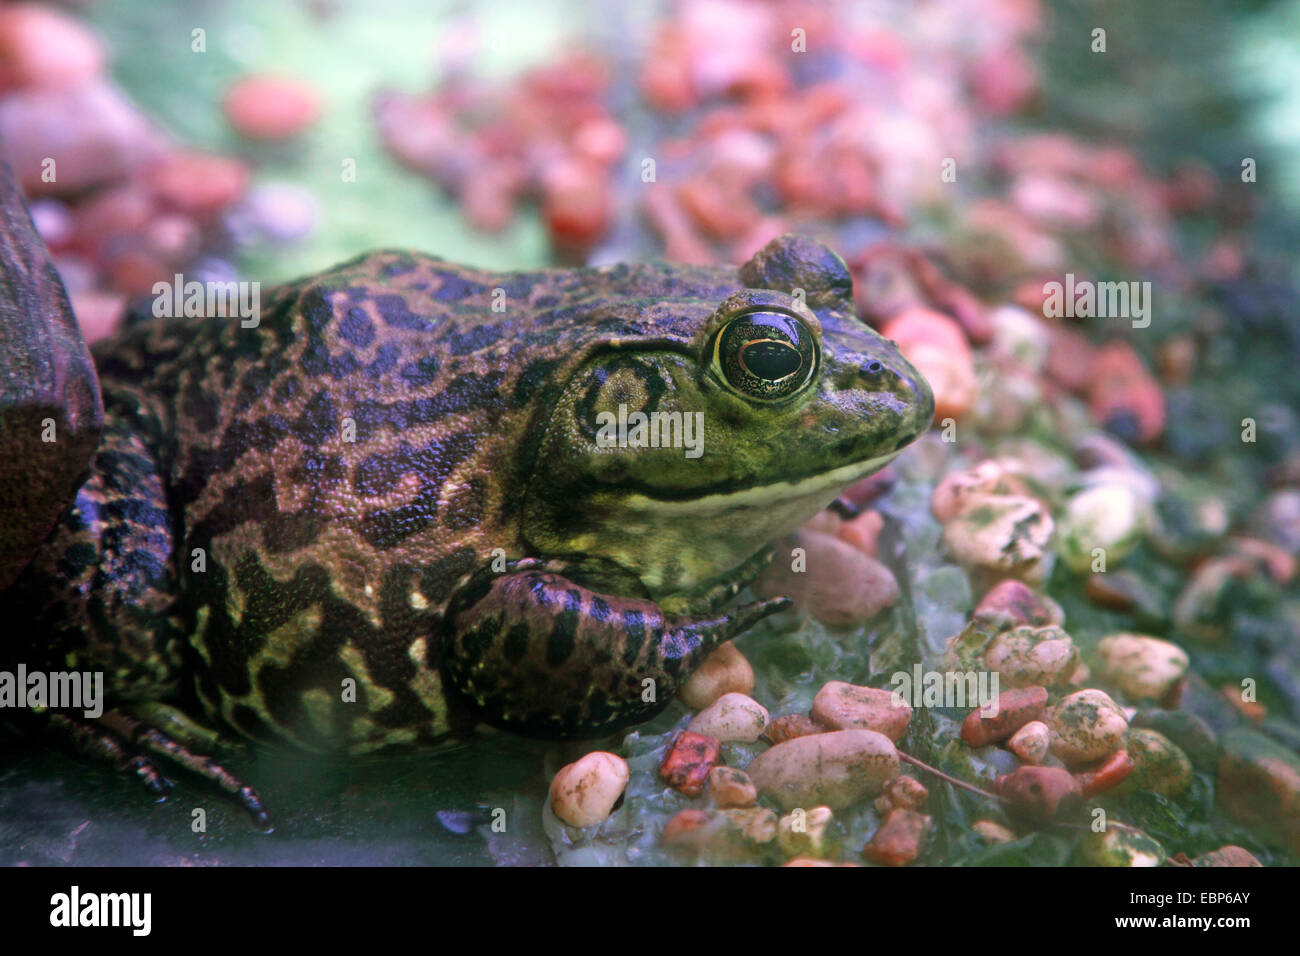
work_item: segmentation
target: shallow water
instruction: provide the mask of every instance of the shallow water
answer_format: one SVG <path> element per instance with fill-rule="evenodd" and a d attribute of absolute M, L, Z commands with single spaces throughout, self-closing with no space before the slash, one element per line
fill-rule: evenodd
<path fill-rule="evenodd" d="M 550 864 L 553 856 L 541 832 L 539 809 L 545 794 L 541 767 L 547 746 L 503 736 L 484 736 L 472 745 L 430 753 L 405 753 L 342 761 L 278 749 L 231 753 L 226 766 L 255 785 L 273 814 L 274 833 L 260 833 L 241 808 L 183 772 L 170 776 L 175 785 L 167 800 L 158 802 L 131 778 L 53 751 L 29 748 L 13 753 L 0 771 L 0 865 L 432 865 Z M 206 832 L 194 832 L 195 809 L 206 811 Z M 505 833 L 491 831 L 495 808 L 502 808 Z"/>

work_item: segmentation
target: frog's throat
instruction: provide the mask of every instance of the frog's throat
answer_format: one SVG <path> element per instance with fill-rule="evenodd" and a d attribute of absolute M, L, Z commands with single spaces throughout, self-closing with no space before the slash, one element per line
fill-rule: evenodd
<path fill-rule="evenodd" d="M 899 455 L 900 451 L 843 466 L 809 477 L 754 486 L 744 489 L 706 495 L 688 499 L 661 499 L 639 494 L 630 494 L 622 503 L 622 507 L 633 510 L 681 516 L 724 513 L 730 511 L 763 507 L 782 502 L 799 502 L 823 500 L 821 505 L 814 505 L 812 513 L 830 503 L 839 492 L 861 479 L 883 468 Z"/>

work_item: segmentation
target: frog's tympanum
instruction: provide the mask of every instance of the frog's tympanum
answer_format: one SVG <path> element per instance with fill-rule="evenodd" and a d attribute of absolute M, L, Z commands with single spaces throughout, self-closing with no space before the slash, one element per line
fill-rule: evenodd
<path fill-rule="evenodd" d="M 484 272 L 413 252 L 379 250 L 266 294 L 256 328 L 235 318 L 157 319 L 134 325 L 82 362 L 86 347 L 46 303 L 10 300 L 8 322 L 22 322 L 27 345 L 58 366 L 49 382 L 6 400 L 7 431 L 54 419 L 69 433 L 56 467 L 33 441 L 25 481 L 67 493 L 57 514 L 34 492 L 5 512 L 7 561 L 20 567 L 1 602 L 8 625 L 1 666 L 104 672 L 107 703 L 103 717 L 54 714 L 65 737 L 158 783 L 149 754 L 182 760 L 262 812 L 255 793 L 137 716 L 142 702 L 191 700 L 211 720 L 254 738 L 279 738 L 307 749 L 361 751 L 439 741 L 480 721 L 525 734 L 563 739 L 602 735 L 654 716 L 708 652 L 790 603 L 782 598 L 723 609 L 766 564 L 768 542 L 793 530 L 854 481 L 882 467 L 928 427 L 934 406 L 928 385 L 896 349 L 855 317 L 850 277 L 841 259 L 819 242 L 788 236 L 774 240 L 741 268 L 644 264 L 514 273 Z M 621 441 L 599 441 L 600 420 L 629 422 Z M 98 446 L 72 440 L 97 427 L 96 380 L 103 413 Z M 43 541 L 29 532 L 45 519 Z"/>

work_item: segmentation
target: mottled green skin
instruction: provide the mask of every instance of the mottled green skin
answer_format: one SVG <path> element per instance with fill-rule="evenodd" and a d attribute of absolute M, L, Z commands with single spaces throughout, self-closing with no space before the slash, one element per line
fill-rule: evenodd
<path fill-rule="evenodd" d="M 4 611 L 35 622 L 17 657 L 29 665 L 104 670 L 115 702 L 169 699 L 193 686 L 207 715 L 254 737 L 277 736 L 309 749 L 361 749 L 437 740 L 480 719 L 522 732 L 557 737 L 596 736 L 654 715 L 709 650 L 784 604 L 770 601 L 727 614 L 719 607 L 762 568 L 754 553 L 822 508 L 853 480 L 880 467 L 930 424 L 930 388 L 894 348 L 856 319 L 844 263 L 817 243 L 785 237 L 740 269 L 647 265 L 493 274 L 406 252 L 376 252 L 264 295 L 260 324 L 251 330 L 228 318 L 149 321 L 94 352 L 105 406 L 105 439 L 72 509 L 3 601 Z M 818 363 L 809 385 L 784 402 L 756 403 L 729 386 L 709 360 L 713 335 L 740 307 L 778 307 L 802 317 L 818 341 Z M 634 409 L 705 413 L 704 455 L 688 460 L 680 448 L 596 448 L 594 414 L 622 403 Z M 347 679 L 356 681 L 356 702 L 343 700 Z"/>

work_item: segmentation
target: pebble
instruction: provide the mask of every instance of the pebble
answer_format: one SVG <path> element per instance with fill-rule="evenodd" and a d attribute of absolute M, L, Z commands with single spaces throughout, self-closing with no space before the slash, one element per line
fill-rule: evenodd
<path fill-rule="evenodd" d="M 867 510 L 852 519 L 843 522 L 832 532 L 839 538 L 855 547 L 863 553 L 874 558 L 878 557 L 878 539 L 884 525 L 884 518 L 877 510 Z"/>
<path fill-rule="evenodd" d="M 247 166 L 239 160 L 227 157 L 191 151 L 178 151 L 165 157 L 150 170 L 148 181 L 155 195 L 163 202 L 182 212 L 199 217 L 209 216 L 226 208 L 242 197 L 247 187 L 250 173 Z"/>
<path fill-rule="evenodd" d="M 830 849 L 829 828 L 833 818 L 832 808 L 825 806 L 818 806 L 807 810 L 797 809 L 779 819 L 777 837 L 778 843 L 784 853 L 791 857 L 803 856 L 817 858 L 827 855 Z"/>
<path fill-rule="evenodd" d="M 1050 745 L 1050 731 L 1047 725 L 1038 719 L 1027 723 L 1014 733 L 1008 742 L 1008 748 L 1020 758 L 1024 763 L 1032 765 L 1042 765 L 1048 757 Z"/>
<path fill-rule="evenodd" d="M 122 244 L 106 264 L 106 270 L 110 285 L 116 290 L 125 294 L 130 298 L 138 298 L 150 296 L 155 283 L 168 279 L 174 274 L 164 259 L 146 248 L 132 244 Z"/>
<path fill-rule="evenodd" d="M 999 776 L 996 781 L 996 791 L 1005 802 L 1005 808 L 1009 815 L 1037 825 L 1046 825 L 1076 809 L 1081 797 L 1080 785 L 1069 772 L 1059 767 L 1037 766 L 1021 766 L 1011 773 Z"/>
<path fill-rule="evenodd" d="M 316 90 L 310 83 L 297 78 L 264 74 L 250 74 L 242 77 L 231 86 L 223 100 L 223 110 L 227 120 L 235 131 L 248 139 L 271 142 L 282 142 L 293 138 L 314 124 L 320 114 L 320 98 Z"/>
<path fill-rule="evenodd" d="M 720 645 L 708 655 L 699 667 L 679 689 L 678 696 L 686 706 L 696 710 L 703 710 L 727 693 L 749 694 L 754 688 L 754 672 L 749 662 L 731 641 Z"/>
<path fill-rule="evenodd" d="M 1120 746 L 1128 726 L 1124 712 L 1104 691 L 1090 688 L 1076 692 L 1064 698 L 1050 709 L 1046 720 L 1052 732 L 1051 752 L 1069 766 L 1076 766 L 1106 757 Z"/>
<path fill-rule="evenodd" d="M 1155 441 L 1163 433 L 1166 413 L 1163 390 L 1131 346 L 1123 342 L 1110 342 L 1098 349 L 1092 371 L 1092 378 L 1088 394 L 1090 410 L 1095 420 L 1117 437 L 1134 444 L 1146 444 Z"/>
<path fill-rule="evenodd" d="M 1026 433 L 1033 417 L 1043 413 L 1045 402 L 1044 385 L 1037 375 L 1018 366 L 996 367 L 986 359 L 982 359 L 979 365 L 982 381 L 986 384 L 977 395 L 970 422 L 981 434 L 1010 436 Z M 996 387 L 988 387 L 988 380 L 995 375 Z"/>
<path fill-rule="evenodd" d="M 743 693 L 726 693 L 694 717 L 688 727 L 691 732 L 715 738 L 723 742 L 754 742 L 763 734 L 769 723 L 769 712 L 756 701 Z"/>
<path fill-rule="evenodd" d="M 709 773 L 709 789 L 717 806 L 724 808 L 742 808 L 754 805 L 757 798 L 757 789 L 748 775 L 744 771 L 734 768 L 716 765 Z"/>
<path fill-rule="evenodd" d="M 1053 326 L 1050 331 L 1051 343 L 1045 374 L 1048 379 L 1075 393 L 1086 393 L 1091 385 L 1097 352 L 1096 347 L 1080 332 L 1065 326 Z M 1041 286 L 1035 290 L 1041 292 Z"/>
<path fill-rule="evenodd" d="M 1029 722 L 1038 720 L 1046 707 L 1048 696 L 1046 688 L 1038 685 L 1004 691 L 998 695 L 995 714 L 988 716 L 978 707 L 970 712 L 964 720 L 961 733 L 962 739 L 972 747 L 980 747 L 1005 740 Z"/>
<path fill-rule="evenodd" d="M 1119 687 L 1133 701 L 1163 700 L 1186 676 L 1190 662 L 1187 653 L 1179 646 L 1169 641 L 1145 635 L 1129 633 L 1115 633 L 1102 638 L 1097 644 L 1097 653 L 1102 660 L 1101 676 Z"/>
<path fill-rule="evenodd" d="M 177 214 L 161 214 L 149 224 L 145 237 L 150 251 L 166 262 L 181 265 L 186 263 L 198 253 L 202 238 L 200 231 L 196 223 L 189 217 Z"/>
<path fill-rule="evenodd" d="M 1037 593 L 1023 582 L 1015 579 L 1007 579 L 992 587 L 979 602 L 973 614 L 974 618 L 992 622 L 1001 628 L 1022 625 L 1040 626 L 1064 624 L 1064 614 L 1058 603 L 1048 596 Z"/>
<path fill-rule="evenodd" d="M 846 521 L 833 511 L 826 508 L 818 512 L 801 526 L 802 529 L 838 537 L 841 528 L 845 525 Z"/>
<path fill-rule="evenodd" d="M 748 767 L 748 772 L 759 790 L 787 811 L 797 808 L 824 804 L 833 808 L 846 808 L 864 798 L 879 794 L 887 782 L 899 774 L 899 758 L 893 743 L 885 735 L 869 730 L 843 730 L 791 739 L 776 745 L 758 756 Z"/>
<path fill-rule="evenodd" d="M 929 793 L 926 787 L 913 776 L 900 775 L 887 783 L 883 792 L 873 803 L 879 813 L 886 814 L 891 809 L 897 807 L 914 810 L 919 810 L 928 799 Z"/>
<path fill-rule="evenodd" d="M 1155 730 L 1140 728 L 1129 728 L 1125 747 L 1134 764 L 1129 784 L 1133 789 L 1146 790 L 1175 798 L 1184 792 L 1192 782 L 1193 768 L 1190 760 L 1180 748 L 1166 737 Z"/>
<path fill-rule="evenodd" d="M 931 496 L 931 512 L 940 523 L 947 524 L 969 507 L 987 495 L 1023 495 L 1029 492 L 1021 477 L 1010 470 L 1000 461 L 988 459 L 970 468 L 949 473 L 939 482 Z"/>
<path fill-rule="evenodd" d="M 1069 681 L 1079 663 L 1078 652 L 1069 634 L 1057 625 L 1043 627 L 1019 626 L 999 633 L 985 646 L 982 658 L 983 665 L 998 672 L 1000 679 L 1014 688 L 1027 688 L 1037 686 L 1052 688 L 1061 687 Z"/>
<path fill-rule="evenodd" d="M 1286 846 L 1294 853 L 1300 853 L 1300 756 L 1260 732 L 1247 728 L 1236 728 L 1225 733 L 1221 740 L 1222 748 L 1218 768 L 1217 801 L 1233 819 L 1251 828 L 1270 844 Z"/>
<path fill-rule="evenodd" d="M 997 844 L 1012 842 L 1016 839 L 1015 833 L 1004 825 L 995 821 L 986 819 L 975 821 L 970 828 L 988 843 Z"/>
<path fill-rule="evenodd" d="M 1090 570 L 1109 570 L 1130 554 L 1147 530 L 1150 518 L 1146 502 L 1131 486 L 1117 483 L 1105 483 L 1082 489 L 1069 499 L 1059 526 L 1059 550 L 1065 564 L 1076 573 L 1084 573 Z M 1097 561 L 1096 549 L 1100 549 L 1105 563 L 1094 568 Z"/>
<path fill-rule="evenodd" d="M 905 358 L 917 368 L 931 385 L 935 401 L 934 423 L 940 423 L 949 418 L 959 421 L 969 413 L 978 395 L 978 386 L 973 357 L 965 335 L 958 323 L 945 315 L 923 307 L 909 307 L 887 321 L 881 330 L 882 335 L 895 341 Z"/>
<path fill-rule="evenodd" d="M 905 733 L 913 713 L 912 708 L 892 691 L 855 685 L 840 681 L 830 681 L 820 689 L 813 700 L 811 716 L 816 723 L 829 730 L 867 729 L 881 733 L 896 743 Z"/>
<path fill-rule="evenodd" d="M 1042 318 L 1016 305 L 1004 304 L 994 309 L 989 316 L 993 331 L 991 351 L 1030 371 L 1040 371 L 1046 364 L 1052 345 L 1051 331 Z"/>
<path fill-rule="evenodd" d="M 1135 768 L 1135 760 L 1125 749 L 1119 749 L 1092 768 L 1076 771 L 1075 778 L 1085 798 L 1113 789 L 1129 777 Z"/>
<path fill-rule="evenodd" d="M 257 185 L 250 190 L 236 212 L 253 228 L 258 235 L 273 242 L 286 243 L 298 241 L 307 237 L 314 231 L 320 214 L 319 202 L 312 192 L 294 184 L 277 182 Z"/>
<path fill-rule="evenodd" d="M 1101 832 L 1089 832 L 1080 843 L 1078 852 L 1081 860 L 1089 865 L 1111 867 L 1157 867 L 1163 863 L 1166 855 L 1162 846 L 1155 840 L 1143 832 L 1125 827 L 1112 826 Z"/>
<path fill-rule="evenodd" d="M 804 550 L 804 571 L 792 570 L 793 557 L 780 556 L 769 565 L 754 586 L 755 593 L 761 597 L 788 596 L 802 609 L 821 622 L 833 627 L 847 627 L 871 618 L 897 602 L 900 593 L 896 579 L 887 567 L 846 542 L 819 532 L 801 530 L 795 537 L 796 546 Z"/>
<path fill-rule="evenodd" d="M 892 465 L 889 465 L 875 473 L 852 484 L 841 493 L 840 498 L 859 508 L 864 508 L 885 494 L 897 483 L 898 475 Z"/>
<path fill-rule="evenodd" d="M 613 216 L 613 197 L 609 182 L 600 169 L 590 162 L 574 159 L 557 165 L 545 178 L 542 184 L 542 217 L 552 242 L 558 252 L 581 259 L 607 231 Z"/>
<path fill-rule="evenodd" d="M 746 841 L 760 845 L 772 842 L 777 837 L 778 817 L 774 810 L 760 807 L 734 808 L 720 810 L 737 828 Z"/>
<path fill-rule="evenodd" d="M 881 329 L 881 335 L 894 341 L 905 354 L 907 349 L 919 345 L 934 345 L 968 355 L 972 354 L 968 339 L 958 323 L 945 314 L 920 306 L 908 306 L 886 320 Z"/>
<path fill-rule="evenodd" d="M 814 721 L 810 716 L 799 714 L 789 714 L 775 718 L 769 725 L 766 736 L 771 743 L 778 744 L 794 738 L 824 733 L 826 729 Z"/>
<path fill-rule="evenodd" d="M 0 92 L 18 88 L 66 88 L 76 86 L 102 73 L 106 57 L 102 45 L 97 36 L 77 18 L 43 4 L 22 3 L 0 8 Z"/>
<path fill-rule="evenodd" d="M 1220 687 L 1220 695 L 1226 701 L 1242 716 L 1256 724 L 1261 724 L 1268 718 L 1268 711 L 1265 705 L 1256 700 L 1247 700 L 1243 692 L 1243 688 L 1230 680 Z"/>
<path fill-rule="evenodd" d="M 30 197 L 39 195 L 82 196 L 88 188 L 118 183 L 164 153 L 168 147 L 164 134 L 109 79 L 99 78 L 67 88 L 42 88 L 14 90 L 0 98 L 0 154 L 11 164 L 25 193 Z M 57 142 L 57 180 L 47 183 L 43 178 L 43 160 L 50 155 L 53 142 Z"/>
<path fill-rule="evenodd" d="M 965 567 L 1013 576 L 1033 585 L 1041 586 L 1049 576 L 1052 560 L 1048 547 L 1054 527 L 1052 519 L 1045 506 L 1035 498 L 1016 495 L 979 495 L 944 527 L 943 540 L 957 561 Z"/>
<path fill-rule="evenodd" d="M 876 864 L 886 866 L 904 866 L 914 861 L 920 854 L 924 840 L 931 827 L 932 817 L 915 811 L 902 808 L 895 808 L 889 812 L 884 821 L 862 851 L 865 857 Z"/>
<path fill-rule="evenodd" d="M 595 751 L 562 768 L 553 779 L 550 789 L 552 810 L 560 820 L 574 827 L 587 827 L 601 822 L 607 818 L 626 788 L 630 774 L 627 762 L 617 755 L 602 751 Z"/>
<path fill-rule="evenodd" d="M 51 252 L 61 251 L 75 236 L 75 220 L 67 205 L 58 199 L 35 199 L 28 203 L 28 211 L 37 232 Z"/>
<path fill-rule="evenodd" d="M 678 202 L 700 230 L 712 238 L 735 239 L 751 231 L 759 220 L 760 212 L 742 189 L 725 181 L 719 182 L 699 176 L 684 180 L 676 186 Z"/>
<path fill-rule="evenodd" d="M 1191 865 L 1197 867 L 1260 867 L 1264 865 L 1254 855 L 1240 846 L 1232 845 L 1227 845 L 1191 859 Z"/>
<path fill-rule="evenodd" d="M 89 344 L 108 338 L 119 330 L 126 308 L 126 297 L 121 293 L 89 290 L 70 293 L 70 303 L 85 341 Z"/>
<path fill-rule="evenodd" d="M 666 752 L 660 767 L 660 776 L 671 786 L 689 796 L 697 796 L 703 791 L 710 772 L 719 761 L 721 743 L 716 738 L 687 731 L 680 732 Z"/>

